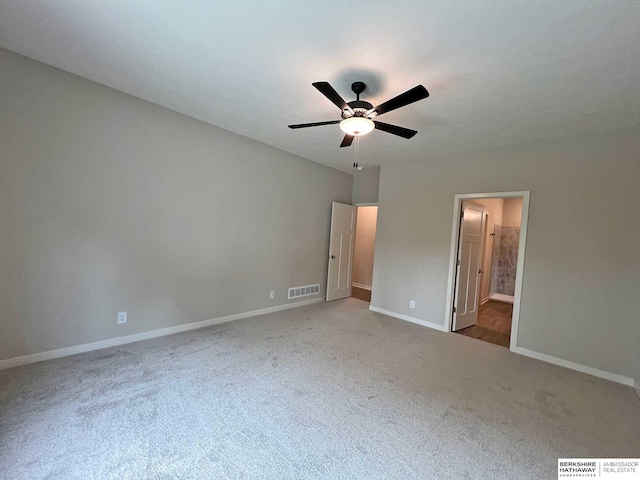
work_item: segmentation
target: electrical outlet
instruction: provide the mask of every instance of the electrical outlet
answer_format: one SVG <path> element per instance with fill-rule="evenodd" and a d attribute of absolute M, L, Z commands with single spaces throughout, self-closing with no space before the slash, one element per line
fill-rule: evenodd
<path fill-rule="evenodd" d="M 410 300 L 409 304 L 409 308 L 411 309 L 415 309 L 415 301 L 411 300 Z"/>
<path fill-rule="evenodd" d="M 118 324 L 122 324 L 127 323 L 127 313 L 126 311 L 124 312 L 120 312 L 118 313 L 117 322 Z"/>
<path fill-rule="evenodd" d="M 269 297 L 270 299 L 274 299 L 275 297 L 275 291 L 270 291 Z"/>

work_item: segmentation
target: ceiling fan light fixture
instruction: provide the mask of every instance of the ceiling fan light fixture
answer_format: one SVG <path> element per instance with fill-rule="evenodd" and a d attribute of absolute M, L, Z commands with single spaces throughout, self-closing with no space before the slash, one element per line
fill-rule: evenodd
<path fill-rule="evenodd" d="M 360 136 L 365 135 L 371 132 L 375 127 L 374 121 L 364 117 L 358 117 L 354 116 L 345 119 L 340 122 L 340 129 L 347 134 L 353 136 Z"/>

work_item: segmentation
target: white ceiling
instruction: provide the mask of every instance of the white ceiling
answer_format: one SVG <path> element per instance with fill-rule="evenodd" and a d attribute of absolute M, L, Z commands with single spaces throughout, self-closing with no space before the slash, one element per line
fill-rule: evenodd
<path fill-rule="evenodd" d="M 420 83 L 429 89 L 432 97 L 385 115 L 379 119 L 420 131 L 411 141 L 376 131 L 361 139 L 358 162 L 369 165 L 424 158 L 429 155 L 484 148 L 541 138 L 555 137 L 628 125 L 640 122 L 640 2 L 632 0 L 424 1 L 249 0 L 245 1 L 179 0 L 0 0 L 0 46 L 207 122 L 330 166 L 348 170 L 354 159 L 354 148 L 338 149 L 342 136 L 337 125 L 293 131 L 287 124 L 339 119 L 339 110 L 310 85 L 315 81 L 329 81 L 348 101 L 353 99 L 349 84 L 359 79 L 370 86 L 362 98 L 376 105 Z"/>

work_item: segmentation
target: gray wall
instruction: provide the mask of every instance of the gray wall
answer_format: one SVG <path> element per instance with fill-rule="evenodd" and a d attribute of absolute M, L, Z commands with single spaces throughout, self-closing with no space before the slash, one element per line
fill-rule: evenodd
<path fill-rule="evenodd" d="M 0 49 L 0 334 L 0 359 L 34 353 L 287 303 L 286 287 L 319 283 L 325 290 L 331 201 L 350 203 L 353 177 L 192 119 Z M 116 325 L 116 315 L 121 309 L 129 312 L 129 324 Z M 269 290 L 276 290 L 276 300 L 268 300 Z"/>
<path fill-rule="evenodd" d="M 353 204 L 364 203 L 372 203 L 374 204 L 378 202 L 378 198 L 380 175 L 381 168 L 379 167 L 368 167 L 361 171 L 355 170 L 353 172 L 353 185 L 352 202 Z"/>
<path fill-rule="evenodd" d="M 612 132 L 524 144 L 507 148 L 427 159 L 418 163 L 395 164 L 382 170 L 374 269 L 374 286 L 372 304 L 377 307 L 444 325 L 454 194 L 470 193 L 530 190 L 531 194 L 518 343 L 521 347 L 618 374 L 637 378 L 640 313 L 640 226 L 635 202 L 640 178 L 640 126 Z M 408 309 L 409 299 L 416 300 L 416 310 Z"/>
<path fill-rule="evenodd" d="M 634 379 L 635 379 L 635 388 L 638 394 L 639 397 L 640 395 L 640 355 L 637 360 L 636 371 Z M 637 342 L 640 346 L 640 334 Z"/>
<path fill-rule="evenodd" d="M 639 397 L 640 395 L 640 320 L 637 325 L 636 341 L 637 349 L 637 355 L 635 373 L 634 377 L 635 381 L 635 387 Z"/>

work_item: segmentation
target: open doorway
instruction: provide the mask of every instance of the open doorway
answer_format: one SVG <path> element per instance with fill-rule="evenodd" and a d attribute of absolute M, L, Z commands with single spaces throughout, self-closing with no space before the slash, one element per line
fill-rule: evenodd
<path fill-rule="evenodd" d="M 456 218 L 452 240 L 453 263 L 448 315 L 451 331 L 515 350 L 525 242 L 529 192 L 511 192 L 501 194 L 473 194 L 456 196 Z"/>
<path fill-rule="evenodd" d="M 352 279 L 352 297 L 370 303 L 371 299 L 373 270 L 373 265 L 377 220 L 378 206 L 357 206 L 357 218 L 355 240 L 355 246 Z"/>

